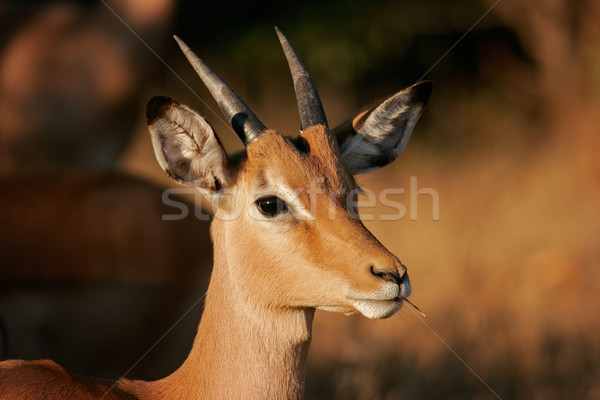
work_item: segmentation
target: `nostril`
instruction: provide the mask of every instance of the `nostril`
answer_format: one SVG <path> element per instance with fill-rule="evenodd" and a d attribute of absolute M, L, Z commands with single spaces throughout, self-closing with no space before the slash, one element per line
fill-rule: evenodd
<path fill-rule="evenodd" d="M 389 271 L 385 270 L 380 270 L 376 269 L 372 266 L 370 266 L 370 270 L 371 274 L 383 280 L 389 281 L 395 283 L 399 285 L 403 283 L 404 273 L 402 277 L 396 272 Z"/>
<path fill-rule="evenodd" d="M 398 279 L 398 284 L 402 284 L 403 283 L 406 276 L 406 273 L 402 273 L 397 275 Z"/>

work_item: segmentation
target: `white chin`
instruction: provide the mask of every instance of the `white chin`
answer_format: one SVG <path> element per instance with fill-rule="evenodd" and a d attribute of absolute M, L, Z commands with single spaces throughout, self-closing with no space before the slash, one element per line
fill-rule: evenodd
<path fill-rule="evenodd" d="M 391 316 L 399 310 L 402 306 L 403 302 L 401 301 L 394 301 L 372 300 L 354 300 L 353 305 L 358 311 L 366 317 L 372 319 L 380 319 L 387 318 Z"/>

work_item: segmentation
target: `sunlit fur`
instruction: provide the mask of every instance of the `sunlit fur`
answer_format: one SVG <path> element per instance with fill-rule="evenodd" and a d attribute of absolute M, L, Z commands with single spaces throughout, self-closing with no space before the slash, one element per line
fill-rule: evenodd
<path fill-rule="evenodd" d="M 357 312 L 349 297 L 365 297 L 378 292 L 391 283 L 376 278 L 368 271 L 371 265 L 396 272 L 404 270 L 398 259 L 386 250 L 364 227 L 361 222 L 353 218 L 346 209 L 346 196 L 357 187 L 353 178 L 342 165 L 336 143 L 325 132 L 323 127 L 313 127 L 302 134 L 310 146 L 310 152 L 306 154 L 299 152 L 290 141 L 273 132 L 263 134 L 260 140 L 247 147 L 247 161 L 243 168 L 244 174 L 239 177 L 232 190 L 236 201 L 235 210 L 246 210 L 238 218 L 223 224 L 218 221 L 231 219 L 224 210 L 216 216 L 212 231 L 224 231 L 226 253 L 229 263 L 236 266 L 230 273 L 236 287 L 235 291 L 248 299 L 248 303 L 274 308 L 315 307 L 334 309 L 344 312 Z M 260 218 L 253 201 L 266 194 L 279 194 L 270 188 L 289 187 L 314 219 L 308 219 L 295 215 L 295 209 L 272 220 Z M 281 173 L 281 171 L 301 171 L 301 173 Z"/>
<path fill-rule="evenodd" d="M 190 398 L 220 398 L 271 399 L 300 398 L 303 391 L 307 355 L 314 308 L 324 308 L 349 313 L 357 311 L 354 298 L 361 297 L 364 304 L 371 295 L 374 299 L 368 307 L 371 318 L 386 317 L 398 309 L 401 302 L 391 300 L 401 294 L 399 288 L 383 301 L 382 293 L 395 285 L 377 278 L 369 272 L 370 264 L 393 271 L 404 270 L 397 258 L 390 253 L 356 220 L 351 217 L 345 207 L 346 193 L 355 188 L 355 182 L 341 164 L 336 144 L 322 127 L 313 127 L 301 135 L 309 144 L 310 152 L 302 153 L 287 139 L 274 132 L 266 132 L 258 140 L 247 147 L 247 156 L 228 191 L 233 206 L 217 211 L 212 227 L 216 258 L 203 316 L 191 354 L 182 367 L 168 378 L 154 383 L 126 382 L 122 386 L 143 396 L 150 393 L 163 393 L 165 399 L 178 398 L 186 393 Z M 296 218 L 294 209 L 273 219 L 261 218 L 256 212 L 255 200 L 267 194 L 277 194 L 280 187 L 303 191 L 296 197 L 304 204 L 304 208 L 315 212 L 314 219 Z M 316 208 L 310 205 L 310 194 L 303 190 L 313 187 L 315 181 L 321 194 L 314 197 Z M 303 173 L 284 173 L 280 171 L 299 171 Z"/>
<path fill-rule="evenodd" d="M 203 314 L 193 346 L 187 359 L 179 369 L 166 378 L 153 382 L 135 381 L 124 379 L 108 392 L 105 399 L 299 399 L 303 396 L 307 357 L 315 309 L 350 313 L 359 312 L 370 318 L 387 318 L 401 307 L 403 299 L 411 294 L 406 268 L 348 211 L 347 196 L 358 188 L 348 168 L 343 162 L 336 137 L 322 125 L 305 129 L 299 139 L 288 139 L 273 131 L 266 131 L 243 152 L 234 157 L 227 157 L 209 125 L 192 111 L 167 97 L 149 103 L 149 125 L 159 164 L 177 181 L 203 190 L 218 207 L 211 228 L 215 258 Z M 28 362 L 10 361 L 0 363 L 0 393 L 3 399 L 98 399 L 111 385 L 74 376 L 50 360 Z M 256 201 L 267 196 L 279 196 L 288 203 L 289 211 L 270 218 L 258 212 Z M 202 155 L 217 154 L 208 164 Z M 182 112 L 188 114 L 184 124 L 179 123 Z M 404 119 L 398 125 L 413 128 Z M 420 99 L 411 106 L 423 108 Z M 347 137 L 363 132 L 353 129 Z M 400 129 L 399 136 L 411 133 Z"/>

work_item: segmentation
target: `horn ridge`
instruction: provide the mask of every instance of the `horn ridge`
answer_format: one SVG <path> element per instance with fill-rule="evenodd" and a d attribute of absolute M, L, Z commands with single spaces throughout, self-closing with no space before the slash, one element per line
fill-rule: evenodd
<path fill-rule="evenodd" d="M 302 130 L 315 125 L 323 125 L 328 126 L 326 116 L 319 96 L 313 81 L 286 38 L 276 26 L 275 30 L 278 36 L 289 66 L 293 81 L 298 105 Z"/>
<path fill-rule="evenodd" d="M 214 72 L 175 34 L 174 38 L 192 66 L 219 105 L 221 110 L 230 123 L 236 133 L 245 145 L 249 144 L 256 140 L 266 128 L 266 127 L 256 116 L 238 95 Z"/>

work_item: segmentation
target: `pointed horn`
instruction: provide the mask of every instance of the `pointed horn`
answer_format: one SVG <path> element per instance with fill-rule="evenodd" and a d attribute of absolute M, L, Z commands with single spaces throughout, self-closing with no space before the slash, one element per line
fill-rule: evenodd
<path fill-rule="evenodd" d="M 203 82 L 219 105 L 223 113 L 230 123 L 237 134 L 245 145 L 249 144 L 256 140 L 266 128 L 266 127 L 256 116 L 236 93 L 223 81 L 197 56 L 193 52 L 178 36 L 174 35 L 174 37 L 186 57 Z"/>
<path fill-rule="evenodd" d="M 295 52 L 281 31 L 276 26 L 275 29 L 280 41 L 290 68 L 294 84 L 300 116 L 301 128 L 303 130 L 309 127 L 321 124 L 327 126 L 327 121 L 322 104 L 314 84 L 310 76 L 298 58 Z"/>

